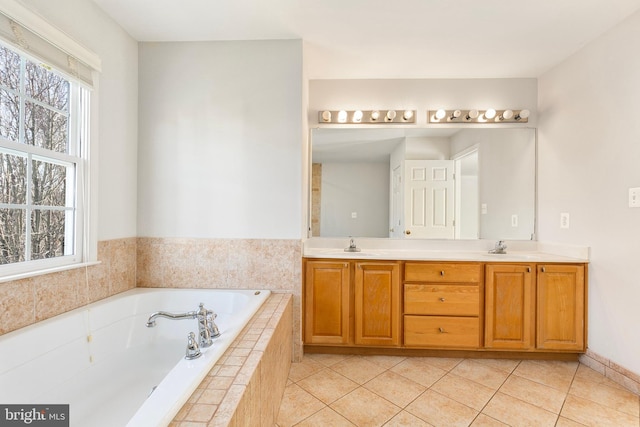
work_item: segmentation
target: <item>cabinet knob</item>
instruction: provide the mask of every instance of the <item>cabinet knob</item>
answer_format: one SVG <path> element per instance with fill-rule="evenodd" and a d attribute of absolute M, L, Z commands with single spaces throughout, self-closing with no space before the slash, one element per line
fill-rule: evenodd
<path fill-rule="evenodd" d="M 445 274 L 444 270 L 443 272 L 442 270 L 440 273 L 441 276 L 444 276 Z"/>
<path fill-rule="evenodd" d="M 442 297 L 438 299 L 440 300 L 438 301 L 445 302 L 445 298 L 443 297 Z"/>
<path fill-rule="evenodd" d="M 531 268 L 529 267 L 527 267 L 527 272 L 530 273 L 531 272 Z"/>
<path fill-rule="evenodd" d="M 405 232 L 403 232 L 407 235 L 410 235 L 411 234 L 411 230 L 405 230 Z"/>
<path fill-rule="evenodd" d="M 545 267 L 541 267 L 541 272 L 545 273 L 543 272 L 545 272 Z"/>
<path fill-rule="evenodd" d="M 441 327 L 438 328 L 439 333 L 445 333 L 445 330 Z"/>

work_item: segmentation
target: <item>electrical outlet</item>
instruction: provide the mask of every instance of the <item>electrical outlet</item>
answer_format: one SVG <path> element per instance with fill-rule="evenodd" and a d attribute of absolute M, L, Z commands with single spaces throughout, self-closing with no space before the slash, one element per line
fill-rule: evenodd
<path fill-rule="evenodd" d="M 567 229 L 569 228 L 570 224 L 570 217 L 569 213 L 561 213 L 560 216 L 560 228 Z"/>
<path fill-rule="evenodd" d="M 513 214 L 511 218 L 511 226 L 514 227 L 518 227 L 518 216 L 517 214 Z"/>
<path fill-rule="evenodd" d="M 482 203 L 481 206 L 481 214 L 487 214 L 487 205 L 486 203 Z"/>
<path fill-rule="evenodd" d="M 640 188 L 630 188 L 629 191 L 629 207 L 640 207 Z"/>

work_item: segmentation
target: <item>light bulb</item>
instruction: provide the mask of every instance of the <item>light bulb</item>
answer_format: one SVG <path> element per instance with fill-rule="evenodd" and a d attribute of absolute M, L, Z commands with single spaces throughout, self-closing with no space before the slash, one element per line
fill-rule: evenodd
<path fill-rule="evenodd" d="M 443 109 L 438 109 L 435 114 L 435 118 L 438 120 L 442 120 L 446 115 L 446 111 Z"/>
<path fill-rule="evenodd" d="M 449 118 L 451 120 L 453 120 L 461 116 L 461 110 L 456 110 L 452 112 Z"/>
<path fill-rule="evenodd" d="M 484 116 L 485 118 L 490 120 L 496 117 L 496 110 L 494 109 L 489 109 L 485 111 Z"/>
<path fill-rule="evenodd" d="M 321 116 L 323 121 L 326 122 L 330 122 L 332 116 L 331 111 L 330 111 L 327 110 L 322 112 L 322 116 Z"/>
<path fill-rule="evenodd" d="M 465 118 L 467 120 L 475 119 L 478 118 L 479 114 L 479 111 L 477 110 L 469 110 L 469 111 Z"/>
<path fill-rule="evenodd" d="M 411 120 L 413 116 L 413 111 L 411 110 L 405 110 L 403 114 L 403 119 L 406 121 Z"/>
<path fill-rule="evenodd" d="M 530 111 L 525 109 L 526 110 L 521 110 L 515 117 L 516 120 L 527 119 L 530 115 Z"/>
<path fill-rule="evenodd" d="M 356 110 L 353 114 L 353 121 L 358 123 L 361 122 L 363 116 L 363 112 L 360 110 Z"/>
<path fill-rule="evenodd" d="M 385 120 L 389 121 L 393 121 L 395 119 L 396 115 L 396 111 L 394 110 L 389 110 L 386 115 Z"/>
<path fill-rule="evenodd" d="M 347 119 L 347 112 L 344 110 L 340 110 L 338 113 L 338 122 L 343 123 L 345 123 Z"/>
<path fill-rule="evenodd" d="M 504 111 L 499 117 L 500 120 L 509 120 L 514 117 L 513 116 L 514 114 L 512 110 L 504 110 Z"/>
<path fill-rule="evenodd" d="M 371 116 L 370 116 L 372 121 L 377 121 L 379 119 L 380 115 L 379 111 L 375 110 L 371 112 Z"/>

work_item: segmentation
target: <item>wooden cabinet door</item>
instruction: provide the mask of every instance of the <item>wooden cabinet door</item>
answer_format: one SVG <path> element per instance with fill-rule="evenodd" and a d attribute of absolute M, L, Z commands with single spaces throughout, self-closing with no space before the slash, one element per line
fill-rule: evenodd
<path fill-rule="evenodd" d="M 349 263 L 345 261 L 307 261 L 305 270 L 304 333 L 305 344 L 347 344 L 349 339 L 349 294 L 350 282 Z"/>
<path fill-rule="evenodd" d="M 487 264 L 485 274 L 485 348 L 524 350 L 533 349 L 535 340 L 535 269 L 534 265 Z"/>
<path fill-rule="evenodd" d="M 354 308 L 355 314 L 355 335 L 354 339 L 356 345 L 386 346 L 398 346 L 400 342 L 400 269 L 399 263 L 391 262 L 355 262 Z"/>
<path fill-rule="evenodd" d="M 585 281 L 583 265 L 539 265 L 537 273 L 537 349 L 553 350 L 585 350 Z"/>

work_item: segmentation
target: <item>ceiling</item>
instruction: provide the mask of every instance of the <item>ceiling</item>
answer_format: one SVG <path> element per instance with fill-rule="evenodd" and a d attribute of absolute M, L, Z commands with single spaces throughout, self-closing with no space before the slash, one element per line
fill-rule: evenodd
<path fill-rule="evenodd" d="M 311 79 L 364 78 L 501 78 L 538 77 L 640 8 L 640 0 L 314 0 L 92 0 L 138 41 L 268 40 L 273 39 L 302 39 L 304 43 L 304 61 L 307 77 Z"/>

